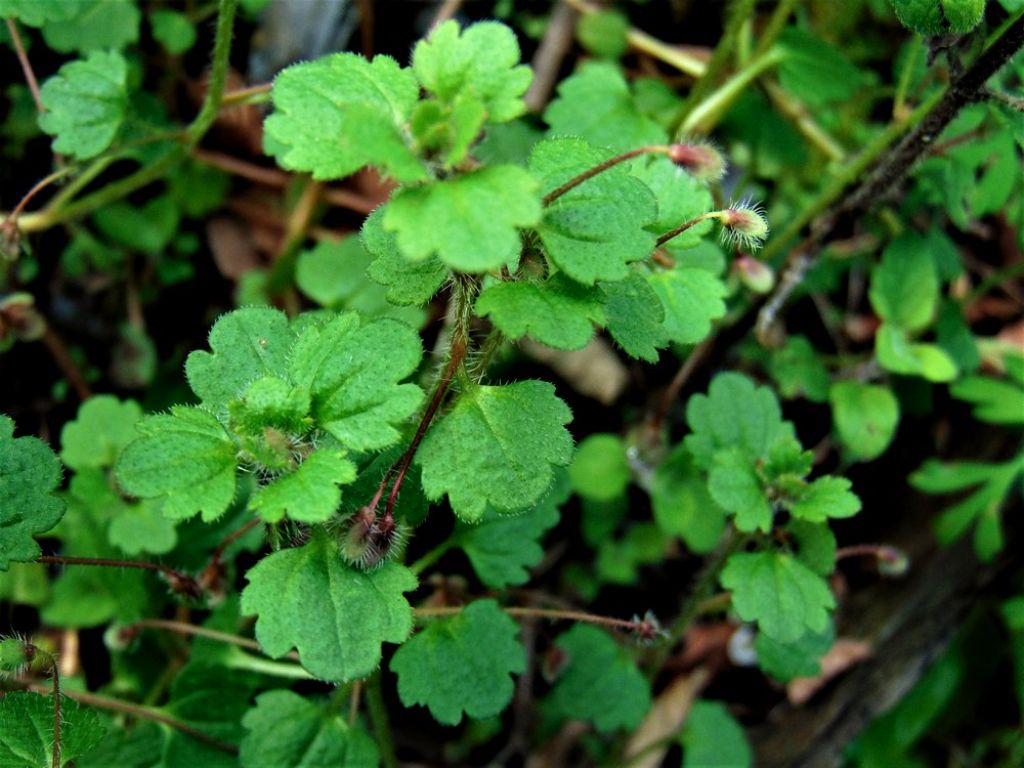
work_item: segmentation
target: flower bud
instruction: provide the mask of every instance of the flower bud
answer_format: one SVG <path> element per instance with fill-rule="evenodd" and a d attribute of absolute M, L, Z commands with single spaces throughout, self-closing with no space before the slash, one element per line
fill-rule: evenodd
<path fill-rule="evenodd" d="M 707 183 L 719 181 L 724 175 L 726 170 L 726 163 L 720 152 L 711 143 L 700 141 L 674 144 L 669 147 L 668 157 L 677 165 L 687 171 L 690 175 L 699 180 Z"/>
<path fill-rule="evenodd" d="M 892 578 L 897 578 L 905 576 L 909 569 L 910 565 L 910 559 L 906 552 L 895 547 L 889 546 L 880 546 L 876 553 L 878 571 L 880 575 Z"/>
<path fill-rule="evenodd" d="M 722 225 L 722 236 L 724 241 L 735 243 L 739 249 L 748 251 L 759 249 L 769 234 L 769 227 L 761 206 L 744 201 L 733 205 L 719 212 L 717 216 Z"/>
<path fill-rule="evenodd" d="M 733 267 L 743 285 L 756 294 L 767 294 L 772 290 L 775 284 L 775 273 L 769 266 L 751 256 L 743 255 L 734 261 Z"/>

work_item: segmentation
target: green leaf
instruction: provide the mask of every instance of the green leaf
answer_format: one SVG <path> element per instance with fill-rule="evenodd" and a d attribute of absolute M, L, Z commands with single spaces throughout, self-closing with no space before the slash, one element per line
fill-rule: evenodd
<path fill-rule="evenodd" d="M 1024 387 L 1017 383 L 984 376 L 972 376 L 953 383 L 950 388 L 951 394 L 958 399 L 973 404 L 973 416 L 979 420 L 995 424 L 1012 425 L 1024 425 Z"/>
<path fill-rule="evenodd" d="M 421 261 L 436 254 L 447 266 L 461 271 L 480 272 L 496 269 L 517 258 L 520 247 L 518 228 L 535 226 L 542 216 L 537 183 L 524 169 L 507 164 L 488 167 L 449 179 L 417 187 L 399 189 L 384 210 L 383 225 L 386 230 L 395 232 L 398 249 L 408 260 Z"/>
<path fill-rule="evenodd" d="M 158 42 L 170 53 L 176 55 L 183 54 L 192 48 L 196 41 L 197 37 L 194 25 L 186 14 L 170 9 L 161 8 L 153 11 L 149 16 L 149 20 L 152 30 L 153 38 Z"/>
<path fill-rule="evenodd" d="M 616 434 L 594 434 L 589 436 L 578 445 L 568 472 L 573 490 L 581 496 L 600 501 L 607 501 L 620 496 L 624 493 L 630 482 L 632 474 L 628 461 L 625 444 Z"/>
<path fill-rule="evenodd" d="M 178 233 L 181 218 L 177 203 L 168 195 L 162 195 L 138 207 L 124 201 L 118 201 L 102 207 L 92 216 L 98 229 L 112 241 L 132 250 L 140 251 L 154 257 L 161 256 Z"/>
<path fill-rule="evenodd" d="M 721 702 L 700 700 L 693 703 L 678 740 L 683 748 L 682 768 L 750 768 L 753 764 L 753 754 L 743 728 Z"/>
<path fill-rule="evenodd" d="M 159 504 L 148 502 L 134 504 L 124 504 L 110 522 L 108 533 L 108 542 L 131 556 L 145 552 L 155 554 L 165 554 L 173 550 L 177 542 L 176 526 L 174 521 L 167 518 L 161 512 Z"/>
<path fill-rule="evenodd" d="M 457 22 L 449 20 L 434 28 L 427 37 L 416 44 L 413 53 L 413 70 L 424 88 L 446 102 L 461 97 L 469 97 L 484 104 L 488 122 L 501 123 L 514 119 L 525 112 L 525 105 L 521 98 L 528 88 L 532 79 L 532 72 L 528 66 L 519 65 L 520 51 L 515 35 L 509 27 L 496 22 L 482 22 L 474 24 L 461 32 Z"/>
<path fill-rule="evenodd" d="M 40 95 L 47 111 L 39 116 L 39 125 L 44 132 L 55 137 L 52 150 L 82 159 L 94 157 L 110 147 L 118 133 L 124 120 L 127 108 L 127 65 L 123 57 L 115 52 L 94 51 L 86 59 L 69 62 L 61 67 L 57 74 L 43 84 Z"/>
<path fill-rule="evenodd" d="M 0 700 L 0 763 L 3 768 L 50 768 L 53 764 L 53 727 L 54 709 L 51 697 L 24 691 L 7 692 Z M 59 765 L 64 766 L 95 748 L 107 733 L 95 711 L 82 707 L 75 701 L 63 697 L 61 704 L 61 753 Z"/>
<path fill-rule="evenodd" d="M 824 476 L 815 480 L 803 489 L 797 499 L 787 504 L 791 514 L 798 518 L 812 522 L 823 522 L 830 518 L 846 518 L 854 515 L 862 509 L 859 498 L 850 491 L 851 483 L 844 477 Z"/>
<path fill-rule="evenodd" d="M 599 12 L 582 14 L 576 23 L 576 37 L 586 50 L 600 58 L 619 59 L 628 49 L 627 35 L 630 25 L 627 17 L 614 11 L 597 11 Z"/>
<path fill-rule="evenodd" d="M 716 451 L 722 448 L 738 447 L 753 458 L 766 458 L 772 445 L 780 438 L 794 438 L 792 424 L 782 420 L 779 404 L 773 392 L 765 387 L 758 387 L 748 378 L 740 374 L 730 372 L 717 375 L 712 381 L 707 395 L 697 394 L 690 398 L 687 407 L 687 421 L 693 433 L 684 440 L 698 466 L 707 469 L 711 467 Z"/>
<path fill-rule="evenodd" d="M 216 409 L 225 408 L 229 402 L 241 396 L 244 389 L 253 381 L 263 376 L 286 377 L 289 353 L 295 337 L 283 312 L 269 308 L 243 308 L 225 314 L 216 321 L 209 335 L 210 352 L 194 351 L 186 359 L 186 372 L 190 386 L 206 406 Z"/>
<path fill-rule="evenodd" d="M 835 599 L 824 580 L 791 555 L 773 552 L 739 553 L 730 556 L 720 576 L 721 585 L 732 593 L 732 606 L 743 621 L 757 622 L 761 631 L 781 642 L 792 642 L 808 631 L 820 632 L 827 626 L 830 610 L 835 607 Z"/>
<path fill-rule="evenodd" d="M 453 616 L 430 621 L 425 628 L 401 646 L 391 661 L 391 669 L 398 677 L 398 693 L 403 704 L 408 707 L 418 704 L 427 706 L 435 720 L 445 725 L 458 725 L 464 714 L 475 720 L 498 715 L 510 703 L 514 690 L 513 674 L 524 672 L 526 662 L 525 651 L 517 638 L 519 627 L 493 600 L 476 600 Z"/>
<path fill-rule="evenodd" d="M 656 237 L 645 229 L 657 215 L 656 201 L 650 191 L 619 165 L 584 182 L 558 198 L 545 208 L 543 219 L 537 229 L 552 261 L 575 281 L 591 284 L 598 280 L 623 280 L 629 273 L 627 263 L 648 258 L 653 250 Z M 535 147 L 529 161 L 529 170 L 541 181 L 541 191 L 546 195 L 583 172 L 608 159 L 609 154 L 575 138 L 557 138 L 543 141 Z"/>
<path fill-rule="evenodd" d="M 99 468 L 112 466 L 122 449 L 138 436 L 134 425 L 142 418 L 142 409 L 135 401 L 121 401 L 111 395 L 97 395 L 82 404 L 75 419 L 64 426 L 61 433 L 61 458 L 68 467 L 76 470 L 88 467 Z"/>
<path fill-rule="evenodd" d="M 375 258 L 366 270 L 369 277 L 386 288 L 386 298 L 394 304 L 419 306 L 429 301 L 438 291 L 449 276 L 449 271 L 436 256 L 422 261 L 411 261 L 403 256 L 398 248 L 394 234 L 385 231 L 382 223 L 385 207 L 379 207 L 367 218 L 361 230 L 361 237 L 364 248 Z"/>
<path fill-rule="evenodd" d="M 88 0 L 0 0 L 0 18 L 11 18 L 31 27 L 41 27 L 48 22 L 66 20 L 79 13 Z"/>
<path fill-rule="evenodd" d="M 667 345 L 668 337 L 664 323 L 665 315 L 661 302 L 654 290 L 635 270 L 624 280 L 602 283 L 601 288 L 605 295 L 605 320 L 608 331 L 619 345 L 631 356 L 655 363 L 658 358 L 658 349 Z"/>
<path fill-rule="evenodd" d="M 149 416 L 136 426 L 141 436 L 125 448 L 115 466 L 116 478 L 126 492 L 143 499 L 162 499 L 162 514 L 175 519 L 188 518 L 200 511 L 207 522 L 215 519 L 225 512 L 235 495 L 236 446 L 221 424 L 211 414 L 196 408 L 180 406 L 171 409 L 171 413 Z"/>
<path fill-rule="evenodd" d="M 786 531 L 791 535 L 796 545 L 796 555 L 799 560 L 814 572 L 824 576 L 831 574 L 835 569 L 837 546 L 835 537 L 826 522 L 817 523 L 799 519 L 792 519 L 786 527 Z"/>
<path fill-rule="evenodd" d="M 477 386 L 461 394 L 453 409 L 429 430 L 415 458 L 421 466 L 423 487 L 429 499 L 438 500 L 446 493 L 453 509 L 460 518 L 472 521 L 481 519 L 488 503 L 498 511 L 513 512 L 533 505 L 550 486 L 554 467 L 568 464 L 572 455 L 572 437 L 563 426 L 572 418 L 569 409 L 554 393 L 554 387 L 547 382 L 528 380 L 502 386 Z"/>
<path fill-rule="evenodd" d="M 929 238 L 907 231 L 896 238 L 884 249 L 881 263 L 872 273 L 869 295 L 872 306 L 883 320 L 907 331 L 918 331 L 928 326 L 934 318 L 938 307 L 939 283 L 933 259 L 928 249 Z"/>
<path fill-rule="evenodd" d="M 288 690 L 272 690 L 258 695 L 255 706 L 245 714 L 242 724 L 248 732 L 241 741 L 239 759 L 242 768 L 321 768 L 328 765 L 337 768 L 362 768 L 378 764 L 380 758 L 376 743 L 362 730 L 349 726 L 340 712 L 325 701 L 314 701 Z"/>
<path fill-rule="evenodd" d="M 954 380 L 959 372 L 955 362 L 944 350 L 933 344 L 911 342 L 905 333 L 899 328 L 884 322 L 875 334 L 876 354 L 880 365 L 885 369 L 894 373 L 909 375 L 918 375 L 932 382 L 946 382 Z"/>
<path fill-rule="evenodd" d="M 249 507 L 268 523 L 278 522 L 286 516 L 295 521 L 309 523 L 319 523 L 327 521 L 338 509 L 341 499 L 341 492 L 337 486 L 352 482 L 356 477 L 356 466 L 346 458 L 344 452 L 319 450 L 308 456 L 295 472 L 290 473 L 259 489 L 250 500 Z"/>
<path fill-rule="evenodd" d="M 597 560 L 595 565 L 598 576 L 604 582 L 621 585 L 637 585 L 640 578 L 639 570 L 641 566 L 663 562 L 669 555 L 671 548 L 671 540 L 655 525 L 647 522 L 631 526 L 621 539 L 605 539 L 599 543 Z"/>
<path fill-rule="evenodd" d="M 422 347 L 417 333 L 407 325 L 389 318 L 363 324 L 355 313 L 346 313 L 321 324 L 311 323 L 305 327 L 294 346 L 289 363 L 290 375 L 297 384 L 309 390 L 312 400 L 312 414 L 318 425 L 352 450 L 373 450 L 386 447 L 401 439 L 397 427 L 418 409 L 422 401 L 422 392 L 416 384 L 398 382 L 415 371 L 421 361 Z"/>
<path fill-rule="evenodd" d="M 834 641 L 834 629 L 831 622 L 824 630 L 817 632 L 807 632 L 795 640 L 787 643 L 780 642 L 760 632 L 754 642 L 758 665 L 765 673 L 784 683 L 798 677 L 813 677 L 822 673 L 820 659 L 830 650 Z"/>
<path fill-rule="evenodd" d="M 846 102 L 853 98 L 864 80 L 859 71 L 843 54 L 840 48 L 805 31 L 794 27 L 787 27 L 780 34 L 778 44 L 784 55 L 778 66 L 779 81 L 783 88 L 811 107 L 825 108 L 838 102 Z"/>
<path fill-rule="evenodd" d="M 599 293 L 557 274 L 545 282 L 537 283 L 524 280 L 495 282 L 487 286 L 480 294 L 475 307 L 477 314 L 491 317 L 492 322 L 509 338 L 516 339 L 528 335 L 540 343 L 559 349 L 574 350 L 584 348 L 593 335 L 593 323 L 603 321 L 603 313 Z"/>
<path fill-rule="evenodd" d="M 726 513 L 711 497 L 707 484 L 697 472 L 689 452 L 683 444 L 678 444 L 656 469 L 650 493 L 655 521 L 660 529 L 667 534 L 682 538 L 688 549 L 698 554 L 706 554 L 716 547 L 725 529 Z"/>
<path fill-rule="evenodd" d="M 940 34 L 944 28 L 944 19 L 942 11 L 937 0 L 890 0 L 895 10 L 897 17 L 902 24 L 913 31 L 925 36 Z"/>
<path fill-rule="evenodd" d="M 555 709 L 566 718 L 591 721 L 598 731 L 604 733 L 620 729 L 630 730 L 639 725 L 652 703 L 649 685 L 629 654 L 604 632 L 593 626 L 578 624 L 558 638 L 555 643 L 567 656 L 568 665 L 557 682 L 550 696 L 550 700 Z"/>
<path fill-rule="evenodd" d="M 49 47 L 61 53 L 86 53 L 103 49 L 118 51 L 139 40 L 141 13 L 133 0 L 86 0 L 72 17 L 49 21 L 42 28 L 43 37 Z"/>
<path fill-rule="evenodd" d="M 34 437 L 14 438 L 14 422 L 9 418 L 0 414 L 0 571 L 6 571 L 12 561 L 27 562 L 34 560 L 41 552 L 32 535 L 47 532 L 55 526 L 64 514 L 65 504 L 53 494 L 61 479 L 61 464 L 46 444 Z"/>
<path fill-rule="evenodd" d="M 735 524 L 738 530 L 745 532 L 761 531 L 767 533 L 772 529 L 773 510 L 753 463 L 741 448 L 719 450 L 716 454 L 708 476 L 708 489 L 715 502 L 735 515 Z"/>
<path fill-rule="evenodd" d="M 534 508 L 515 516 L 503 516 L 490 509 L 478 524 L 459 523 L 455 536 L 481 582 L 494 590 L 524 584 L 529 580 L 529 569 L 543 561 L 544 551 L 540 543 L 545 533 L 559 522 L 559 507 L 568 499 L 569 489 L 566 473 L 560 471 L 548 492 Z"/>
<path fill-rule="evenodd" d="M 373 672 L 380 663 L 382 642 L 403 643 L 412 630 L 412 610 L 402 593 L 416 588 L 416 577 L 404 567 L 390 562 L 370 572 L 357 571 L 344 563 L 334 542 L 323 532 L 314 532 L 312 540 L 300 548 L 284 549 L 266 556 L 247 573 L 248 585 L 242 593 L 242 614 L 258 614 L 255 636 L 266 653 L 276 659 L 295 647 L 304 667 L 318 679 L 340 682 L 361 678 Z"/>
<path fill-rule="evenodd" d="M 899 423 L 900 413 L 898 400 L 887 387 L 866 384 L 852 380 L 838 382 L 829 389 L 829 398 L 832 405 L 835 427 L 839 437 L 848 453 L 857 459 L 869 461 L 883 454 L 893 439 Z"/>
<path fill-rule="evenodd" d="M 984 15 L 986 0 L 941 0 L 942 9 L 952 32 L 958 34 L 965 34 L 975 28 L 980 22 Z"/>
<path fill-rule="evenodd" d="M 825 402 L 829 395 L 829 374 L 817 352 L 808 340 L 802 336 L 790 336 L 783 347 L 772 352 L 768 367 L 777 384 L 782 398 L 804 397 L 813 402 Z"/>
<path fill-rule="evenodd" d="M 655 197 L 657 202 L 657 216 L 647 227 L 648 231 L 656 235 L 664 233 L 713 209 L 714 203 L 706 184 L 702 183 L 664 156 L 654 156 L 631 161 L 631 173 L 645 185 Z M 675 237 L 664 246 L 675 255 L 681 266 L 696 266 L 692 264 L 684 264 L 680 255 L 702 242 L 714 226 L 712 221 L 704 221 Z"/>
<path fill-rule="evenodd" d="M 683 344 L 693 344 L 702 341 L 710 333 L 712 321 L 725 315 L 726 307 L 723 300 L 727 290 L 720 279 L 704 269 L 680 266 L 673 269 L 655 271 L 647 276 L 647 280 L 660 300 L 664 310 L 664 328 L 672 342 Z"/>
<path fill-rule="evenodd" d="M 408 183 L 425 180 L 428 172 L 408 143 L 405 127 L 418 97 L 418 85 L 411 70 L 404 69 L 388 56 L 377 56 L 371 61 L 351 53 L 340 53 L 288 67 L 275 78 L 272 94 L 275 111 L 264 122 L 266 148 L 285 169 L 310 172 L 317 181 L 345 177 L 368 165 L 376 166 L 399 182 Z"/>
<path fill-rule="evenodd" d="M 641 114 L 634 102 L 630 89 L 618 68 L 613 64 L 601 62 L 589 62 L 583 64 L 575 74 L 561 81 L 558 88 L 558 97 L 548 107 L 543 117 L 550 127 L 549 134 L 557 136 L 578 136 L 595 146 L 624 151 L 648 144 L 663 144 L 666 140 L 666 132 L 657 123 Z"/>

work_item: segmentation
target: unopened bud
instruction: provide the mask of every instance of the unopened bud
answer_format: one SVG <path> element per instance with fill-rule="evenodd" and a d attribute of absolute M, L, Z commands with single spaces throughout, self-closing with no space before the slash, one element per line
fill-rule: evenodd
<path fill-rule="evenodd" d="M 751 251 L 761 247 L 769 232 L 769 227 L 761 206 L 745 201 L 733 205 L 719 212 L 716 217 L 722 224 L 722 236 L 725 241 L 734 243 L 742 250 Z"/>
<path fill-rule="evenodd" d="M 711 144 L 707 142 L 679 143 L 670 146 L 668 156 L 677 165 L 685 170 L 693 177 L 704 182 L 717 182 L 724 176 L 726 169 L 726 163 L 720 152 Z"/>
<path fill-rule="evenodd" d="M 396 522 L 393 516 L 386 514 L 380 518 L 368 507 L 363 507 L 349 520 L 343 531 L 341 541 L 341 554 L 351 565 L 364 570 L 369 570 L 377 567 L 400 552 L 405 542 L 406 530 Z"/>
<path fill-rule="evenodd" d="M 910 565 L 910 558 L 903 550 L 890 546 L 882 546 L 878 548 L 876 555 L 878 571 L 880 575 L 888 577 L 897 578 L 904 576 L 908 572 Z"/>
<path fill-rule="evenodd" d="M 36 647 L 19 637 L 11 637 L 0 640 L 0 672 L 16 672 L 25 668 L 35 659 Z"/>
<path fill-rule="evenodd" d="M 757 259 L 743 254 L 733 262 L 733 267 L 743 285 L 756 294 L 767 294 L 775 287 L 775 274 L 772 268 Z"/>

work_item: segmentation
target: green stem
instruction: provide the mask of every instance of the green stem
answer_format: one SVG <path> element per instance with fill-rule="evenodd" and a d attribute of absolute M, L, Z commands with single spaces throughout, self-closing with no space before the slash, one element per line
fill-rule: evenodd
<path fill-rule="evenodd" d="M 459 543 L 459 536 L 453 535 L 439 545 L 430 550 L 407 567 L 413 573 L 418 575 L 428 568 L 436 562 Z"/>
<path fill-rule="evenodd" d="M 381 762 L 384 768 L 398 768 L 399 764 L 397 758 L 393 741 L 389 718 L 383 698 L 380 672 L 379 670 L 367 679 L 364 689 L 366 703 L 381 758 Z"/>
<path fill-rule="evenodd" d="M 315 678 L 301 666 L 291 663 L 275 661 L 270 659 L 255 657 L 243 651 L 239 651 L 231 654 L 225 661 L 225 665 L 231 668 L 258 673 L 272 677 L 295 680 L 311 680 Z"/>
<path fill-rule="evenodd" d="M 728 8 L 723 33 L 701 77 L 695 84 L 683 105 L 682 114 L 684 121 L 710 93 L 718 83 L 735 49 L 741 28 L 754 11 L 757 0 L 732 0 Z"/>
<path fill-rule="evenodd" d="M 754 52 L 754 56 L 759 56 L 769 50 L 779 36 L 794 8 L 799 0 L 780 0 L 762 33 Z"/>
<path fill-rule="evenodd" d="M 736 99 L 742 94 L 746 87 L 766 71 L 777 65 L 784 57 L 784 53 L 776 47 L 755 58 L 744 68 L 740 70 L 690 111 L 680 127 L 680 135 L 707 134 L 714 128 Z"/>
<path fill-rule="evenodd" d="M 906 110 L 906 99 L 914 69 L 918 58 L 923 49 L 919 43 L 911 47 L 899 76 L 893 102 L 892 115 L 894 121 L 899 122 L 904 119 Z"/>
<path fill-rule="evenodd" d="M 220 0 L 218 13 L 213 56 L 206 94 L 200 111 L 187 130 L 188 139 L 191 145 L 196 145 L 216 120 L 225 86 L 230 56 L 233 26 L 238 0 Z"/>

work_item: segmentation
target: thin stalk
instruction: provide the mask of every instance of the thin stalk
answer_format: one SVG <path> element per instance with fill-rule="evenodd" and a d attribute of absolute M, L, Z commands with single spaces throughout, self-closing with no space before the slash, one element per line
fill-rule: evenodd
<path fill-rule="evenodd" d="M 682 108 L 682 115 L 684 119 L 708 96 L 718 83 L 728 64 L 736 45 L 741 29 L 753 13 L 757 0 L 731 0 L 727 10 L 723 32 L 703 73 L 690 92 Z"/>
<path fill-rule="evenodd" d="M 4 228 L 13 228 L 16 226 L 18 217 L 22 214 L 27 204 L 40 192 L 55 182 L 67 175 L 70 171 L 70 167 L 65 167 L 46 176 L 35 184 L 22 198 L 16 206 L 3 221 Z"/>
<path fill-rule="evenodd" d="M 223 93 L 220 102 L 221 108 L 262 103 L 269 101 L 272 88 L 272 83 L 258 85 L 229 91 Z"/>
<path fill-rule="evenodd" d="M 525 618 L 540 618 L 558 621 L 573 621 L 592 624 L 630 631 L 635 630 L 642 622 L 611 617 L 579 611 L 559 609 L 551 609 L 528 607 L 502 607 L 503 612 L 510 616 Z M 444 607 L 414 608 L 414 615 L 417 619 L 449 616 L 459 614 L 464 610 L 464 606 L 445 606 Z"/>
<path fill-rule="evenodd" d="M 783 51 L 774 48 L 755 58 L 744 68 L 738 71 L 728 80 L 693 108 L 682 122 L 680 133 L 684 135 L 709 133 L 724 115 L 728 109 L 750 84 L 765 72 L 778 64 L 784 57 Z"/>
<path fill-rule="evenodd" d="M 276 661 L 262 657 L 256 657 L 240 650 L 237 654 L 232 654 L 225 663 L 231 668 L 289 680 L 311 680 L 316 679 L 301 666 L 297 664 Z"/>
<path fill-rule="evenodd" d="M 619 164 L 645 154 L 669 154 L 671 150 L 667 145 L 651 145 L 636 148 L 615 156 L 577 175 L 543 197 L 542 204 L 547 206 L 574 188 L 597 175 Z"/>
<path fill-rule="evenodd" d="M 195 146 L 215 121 L 219 111 L 224 90 L 229 63 L 233 26 L 238 0 L 220 0 L 219 4 L 213 56 L 206 94 L 200 111 L 186 131 L 189 143 Z"/>
<path fill-rule="evenodd" d="M 776 40 L 787 22 L 794 8 L 800 0 L 780 0 L 761 33 L 758 43 L 754 51 L 754 55 L 758 56 L 769 50 Z"/>
<path fill-rule="evenodd" d="M 178 584 L 183 585 L 183 592 L 193 588 L 198 592 L 199 588 L 194 579 L 187 574 L 169 567 L 154 563 L 104 558 L 96 558 L 61 556 L 39 556 L 35 562 L 46 564 L 92 566 L 96 567 L 131 568 L 156 572 L 164 576 L 172 586 Z"/>
<path fill-rule="evenodd" d="M 458 544 L 457 537 L 453 536 L 444 542 L 430 550 L 407 567 L 412 573 L 418 575 L 431 566 L 445 554 L 452 549 Z"/>
<path fill-rule="evenodd" d="M 51 655 L 47 654 L 49 661 L 52 680 L 53 714 L 53 727 L 52 768 L 61 768 L 62 764 L 61 754 L 62 750 L 62 698 L 59 669 L 55 659 Z"/>
<path fill-rule="evenodd" d="M 257 641 L 204 627 L 172 620 L 158 619 L 141 619 L 125 627 L 124 631 L 130 632 L 137 629 L 158 629 L 200 637 L 260 652 L 261 648 Z M 291 651 L 290 658 L 298 659 L 295 653 Z"/>
<path fill-rule="evenodd" d="M 16 23 L 13 18 L 6 18 L 6 22 L 9 34 L 25 79 L 31 94 L 37 110 L 41 114 L 47 111 L 42 101 L 40 89 Z"/>
<path fill-rule="evenodd" d="M 764 82 L 762 85 L 773 104 L 783 115 L 790 120 L 801 134 L 815 147 L 831 161 L 838 162 L 844 161 L 846 157 L 846 151 L 830 134 L 821 127 L 802 103 L 793 98 L 784 90 L 773 82 Z"/>
<path fill-rule="evenodd" d="M 399 764 L 396 755 L 388 713 L 383 699 L 380 670 L 369 676 L 365 684 L 365 698 L 382 763 L 385 768 L 398 768 Z"/>
<path fill-rule="evenodd" d="M 238 754 L 238 748 L 234 745 L 224 742 L 197 729 L 186 723 L 165 714 L 161 710 L 144 706 L 121 700 L 75 690 L 66 690 L 63 695 L 88 706 L 117 712 L 166 725 L 214 748 L 229 754 Z M 49 693 L 49 687 L 31 683 L 26 689 L 39 693 Z"/>
<path fill-rule="evenodd" d="M 918 58 L 923 51 L 923 45 L 915 44 L 911 48 L 899 76 L 894 97 L 892 111 L 892 117 L 895 122 L 903 122 L 907 117 L 907 111 L 906 100 L 911 80 Z"/>
<path fill-rule="evenodd" d="M 70 384 L 79 400 L 83 402 L 92 396 L 92 391 L 85 377 L 77 363 L 72 356 L 63 340 L 48 322 L 40 340 L 46 347 L 54 361 Z"/>
<path fill-rule="evenodd" d="M 721 211 L 712 211 L 700 215 L 663 234 L 657 239 L 655 247 L 660 247 L 667 242 L 703 221 L 715 218 L 720 218 Z"/>
<path fill-rule="evenodd" d="M 348 723 L 350 727 L 354 727 L 357 721 L 363 687 L 363 682 L 360 680 L 355 680 L 352 685 L 350 695 L 348 719 Z"/>

